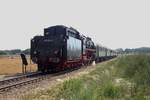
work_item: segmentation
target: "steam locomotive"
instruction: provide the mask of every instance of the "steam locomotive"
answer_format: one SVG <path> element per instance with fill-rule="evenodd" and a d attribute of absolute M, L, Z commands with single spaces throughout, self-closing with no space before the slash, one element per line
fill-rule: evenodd
<path fill-rule="evenodd" d="M 95 45 L 91 38 L 83 35 L 75 29 L 71 27 L 70 28 L 62 25 L 57 25 L 55 26 L 49 27 L 44 29 L 44 35 L 42 36 L 36 36 L 31 39 L 31 57 L 32 61 L 38 65 L 38 71 L 46 72 L 49 71 L 58 71 L 79 66 L 87 65 L 92 63 L 94 61 L 98 62 L 104 60 L 109 59 L 116 56 L 117 54 L 115 51 L 108 49 L 98 45 Z"/>

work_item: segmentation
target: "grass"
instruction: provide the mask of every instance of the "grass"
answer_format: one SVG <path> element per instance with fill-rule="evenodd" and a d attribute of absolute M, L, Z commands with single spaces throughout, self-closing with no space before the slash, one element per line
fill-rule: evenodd
<path fill-rule="evenodd" d="M 20 56 L 10 56 L 12 57 L 6 56 L 0 56 L 0 75 L 14 75 L 12 74 L 22 73 L 22 62 Z M 31 70 L 34 71 L 36 70 L 36 65 L 35 64 L 31 64 L 27 66 L 27 69 L 29 72 L 30 68 L 31 66 Z M 29 56 L 28 59 L 28 64 L 30 61 L 29 60 Z"/>
<path fill-rule="evenodd" d="M 112 65 L 115 62 L 110 62 L 108 63 L 98 64 L 96 69 L 88 74 L 81 76 L 83 77 L 71 79 L 66 81 L 63 83 L 58 85 L 54 88 L 44 91 L 42 91 L 36 94 L 33 94 L 26 96 L 23 97 L 24 100 L 30 100 L 35 99 L 44 100 L 42 99 L 49 100 L 93 100 L 114 99 L 122 97 L 120 93 L 121 89 L 119 86 L 114 85 L 113 79 L 112 75 L 113 77 L 114 72 L 110 70 L 113 70 Z"/>
<path fill-rule="evenodd" d="M 68 80 L 58 85 L 57 86 L 47 90 L 39 92 L 35 94 L 31 94 L 23 97 L 23 100 L 30 100 L 34 99 L 43 100 L 148 100 L 150 95 L 149 91 L 150 87 L 149 81 L 150 63 L 150 56 L 146 55 L 132 55 L 128 56 L 125 56 L 112 61 L 110 61 L 107 63 L 97 64 L 96 69 L 92 71 L 88 74 L 81 77 Z"/>
<path fill-rule="evenodd" d="M 133 55 L 135 56 L 131 55 L 133 56 L 128 56 L 120 58 L 117 62 L 116 65 L 118 72 L 119 76 L 123 77 L 124 78 L 132 83 L 133 83 L 132 86 L 132 94 L 130 95 L 134 96 L 139 95 L 147 96 L 145 95 L 150 94 L 149 90 L 150 88 L 150 55 Z"/>

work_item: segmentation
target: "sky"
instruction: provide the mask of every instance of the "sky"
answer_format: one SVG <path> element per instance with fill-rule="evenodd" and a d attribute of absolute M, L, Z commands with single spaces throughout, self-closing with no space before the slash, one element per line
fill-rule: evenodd
<path fill-rule="evenodd" d="M 129 48 L 146 47 L 150 47 L 150 36 L 149 38 L 150 32 L 150 0 L 0 0 L 0 50 L 10 49 L 14 49 L 18 48 L 21 49 L 25 49 L 30 47 L 30 39 L 36 35 L 43 35 L 43 29 L 50 26 L 57 25 L 65 25 L 69 27 L 73 27 L 83 34 L 92 38 L 94 42 L 113 49 L 120 48 Z"/>

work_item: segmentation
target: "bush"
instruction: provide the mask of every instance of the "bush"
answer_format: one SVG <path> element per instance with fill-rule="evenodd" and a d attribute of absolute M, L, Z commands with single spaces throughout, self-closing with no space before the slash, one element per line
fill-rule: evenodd
<path fill-rule="evenodd" d="M 112 82 L 107 83 L 104 87 L 103 94 L 105 97 L 112 98 L 118 98 L 120 94 L 120 88 L 118 86 L 114 86 Z"/>

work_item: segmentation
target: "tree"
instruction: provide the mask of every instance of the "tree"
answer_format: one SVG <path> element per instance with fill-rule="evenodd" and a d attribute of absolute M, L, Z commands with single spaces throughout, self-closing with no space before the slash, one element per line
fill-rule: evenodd
<path fill-rule="evenodd" d="M 120 48 L 116 49 L 117 52 L 121 52 L 122 54 L 123 50 L 122 48 Z"/>
<path fill-rule="evenodd" d="M 22 51 L 23 53 L 29 55 L 30 53 L 30 49 L 26 49 Z"/>
<path fill-rule="evenodd" d="M 7 53 L 3 51 L 0 51 L 0 55 L 6 55 Z"/>

